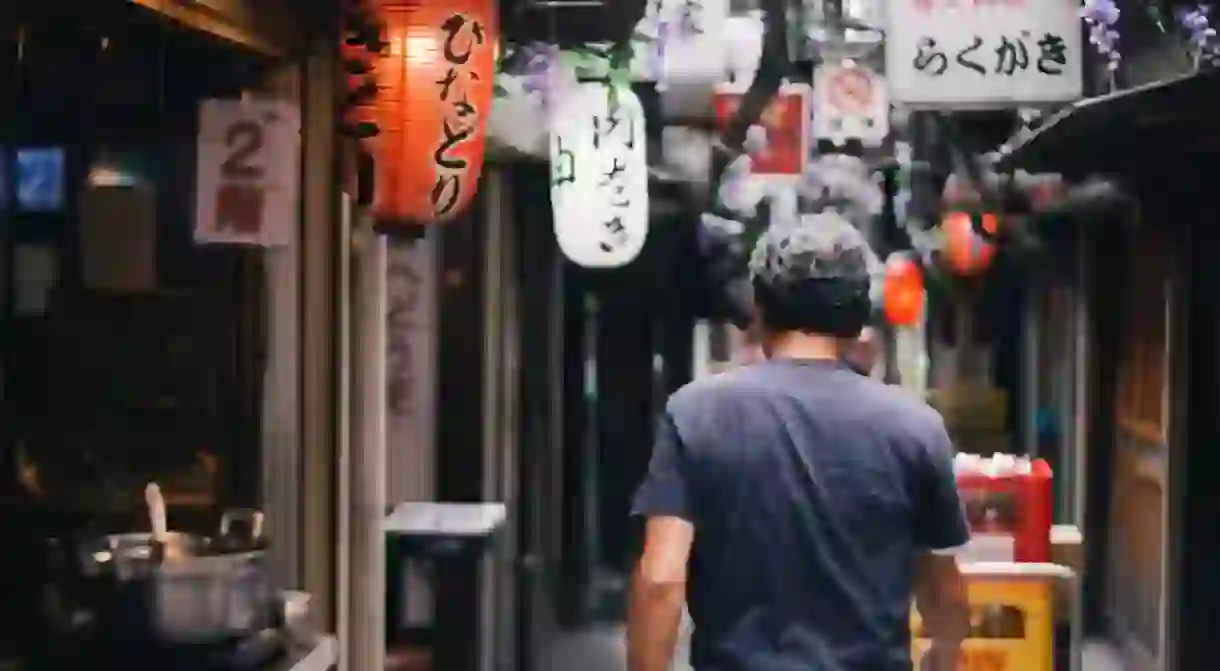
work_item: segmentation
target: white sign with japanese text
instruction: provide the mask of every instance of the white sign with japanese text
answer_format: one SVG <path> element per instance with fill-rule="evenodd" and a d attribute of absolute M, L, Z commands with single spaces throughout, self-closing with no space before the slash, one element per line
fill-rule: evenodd
<path fill-rule="evenodd" d="M 859 139 L 866 147 L 876 147 L 884 143 L 889 133 L 890 102 L 885 77 L 867 67 L 853 62 L 839 65 L 820 65 L 814 71 L 813 108 L 813 133 L 815 138 L 830 140 L 840 145 L 851 139 Z"/>
<path fill-rule="evenodd" d="M 195 240 L 200 243 L 222 243 L 264 246 L 282 246 L 292 243 L 297 227 L 300 184 L 300 118 L 298 108 L 290 103 L 279 101 L 206 100 L 201 103 L 197 147 Z"/>
<path fill-rule="evenodd" d="M 581 83 L 565 95 L 551 111 L 551 197 L 556 238 L 563 253 L 576 264 L 587 267 L 620 267 L 632 261 L 643 249 L 648 229 L 648 181 L 644 110 L 638 98 L 628 87 L 597 82 Z"/>
<path fill-rule="evenodd" d="M 1078 0 L 887 0 L 889 24 L 886 45 L 886 70 L 892 99 L 910 106 L 938 108 L 980 108 L 1074 101 L 1082 95 L 1082 38 Z"/>
<path fill-rule="evenodd" d="M 688 83 L 692 80 L 718 84 L 724 77 L 726 53 L 725 42 L 725 30 L 729 15 L 729 0 L 647 0 L 644 15 L 637 24 L 632 42 L 633 56 L 631 67 L 632 78 L 638 81 L 652 81 L 664 83 Z"/>

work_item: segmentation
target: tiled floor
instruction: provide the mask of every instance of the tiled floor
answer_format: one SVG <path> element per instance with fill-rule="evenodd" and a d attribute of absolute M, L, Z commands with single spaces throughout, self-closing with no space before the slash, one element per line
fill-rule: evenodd
<path fill-rule="evenodd" d="M 624 671 L 626 667 L 626 658 L 623 627 L 616 625 L 601 625 L 561 637 L 551 649 L 544 654 L 536 671 Z M 1082 671 L 1124 671 L 1124 665 L 1111 647 L 1103 643 L 1097 642 L 1085 645 Z M 685 652 L 686 640 L 684 635 L 677 658 L 684 661 L 687 657 Z M 675 664 L 673 671 L 689 671 L 687 664 Z"/>

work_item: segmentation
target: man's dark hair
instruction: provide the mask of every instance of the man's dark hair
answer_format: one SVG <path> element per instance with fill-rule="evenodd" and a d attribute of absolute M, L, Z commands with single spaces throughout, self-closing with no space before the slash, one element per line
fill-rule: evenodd
<path fill-rule="evenodd" d="M 832 213 L 804 216 L 799 223 L 772 226 L 758 240 L 750 260 L 750 273 L 760 320 L 765 328 L 772 331 L 793 331 L 849 338 L 857 336 L 869 318 L 871 310 L 869 261 L 871 253 L 861 233 L 842 217 Z"/>

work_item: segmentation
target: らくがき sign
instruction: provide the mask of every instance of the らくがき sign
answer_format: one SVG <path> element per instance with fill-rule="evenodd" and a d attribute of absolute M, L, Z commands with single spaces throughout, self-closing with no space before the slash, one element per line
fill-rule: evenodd
<path fill-rule="evenodd" d="M 555 233 L 559 247 L 570 260 L 581 266 L 610 268 L 625 265 L 634 259 L 644 247 L 648 226 L 648 183 L 643 108 L 638 98 L 628 87 L 597 82 L 581 83 L 568 92 L 551 111 L 551 194 Z"/>
<path fill-rule="evenodd" d="M 294 105 L 279 101 L 206 100 L 201 103 L 197 141 L 196 205 L 194 235 L 196 242 L 275 246 L 288 245 L 293 241 L 298 220 L 300 123 L 299 111 Z"/>
<path fill-rule="evenodd" d="M 1078 0 L 887 0 L 889 22 L 886 44 L 886 70 L 892 100 L 911 106 L 929 108 L 980 108 L 1073 101 L 1082 95 L 1082 36 Z"/>
<path fill-rule="evenodd" d="M 376 123 L 381 133 L 366 142 L 375 159 L 376 169 L 373 213 L 381 230 L 391 230 L 399 223 L 427 224 L 444 222 L 462 214 L 476 194 L 484 160 L 486 120 L 491 111 L 498 35 L 497 6 L 492 0 L 374 0 L 372 10 L 384 27 L 385 52 L 370 61 L 378 90 L 375 100 L 355 116 Z"/>

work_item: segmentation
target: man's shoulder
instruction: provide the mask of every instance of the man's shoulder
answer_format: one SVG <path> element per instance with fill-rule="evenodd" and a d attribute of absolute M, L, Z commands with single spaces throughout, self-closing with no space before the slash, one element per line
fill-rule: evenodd
<path fill-rule="evenodd" d="M 834 389 L 835 407 L 847 417 L 862 418 L 875 427 L 888 427 L 891 432 L 927 438 L 943 431 L 943 421 L 940 414 L 922 399 L 899 387 L 852 373 L 841 376 Z M 767 397 L 775 393 L 791 394 L 791 386 L 777 386 L 762 364 L 753 364 L 697 379 L 680 388 L 670 396 L 666 410 L 673 416 L 702 417 L 728 410 L 760 397 Z"/>
<path fill-rule="evenodd" d="M 924 400 L 905 388 L 870 379 L 864 396 L 853 400 L 861 406 L 864 422 L 872 428 L 874 435 L 885 436 L 894 446 L 904 446 L 908 449 L 917 446 L 925 446 L 941 442 L 945 430 L 942 416 Z"/>
<path fill-rule="evenodd" d="M 669 410 L 685 410 L 703 406 L 743 393 L 756 386 L 751 372 L 755 365 L 747 365 L 696 379 L 682 386 L 669 397 Z"/>
<path fill-rule="evenodd" d="M 890 385 L 874 380 L 869 380 L 867 390 L 869 398 L 883 415 L 892 418 L 895 423 L 913 429 L 935 429 L 942 426 L 942 416 L 925 401 L 907 390 L 895 385 Z"/>

